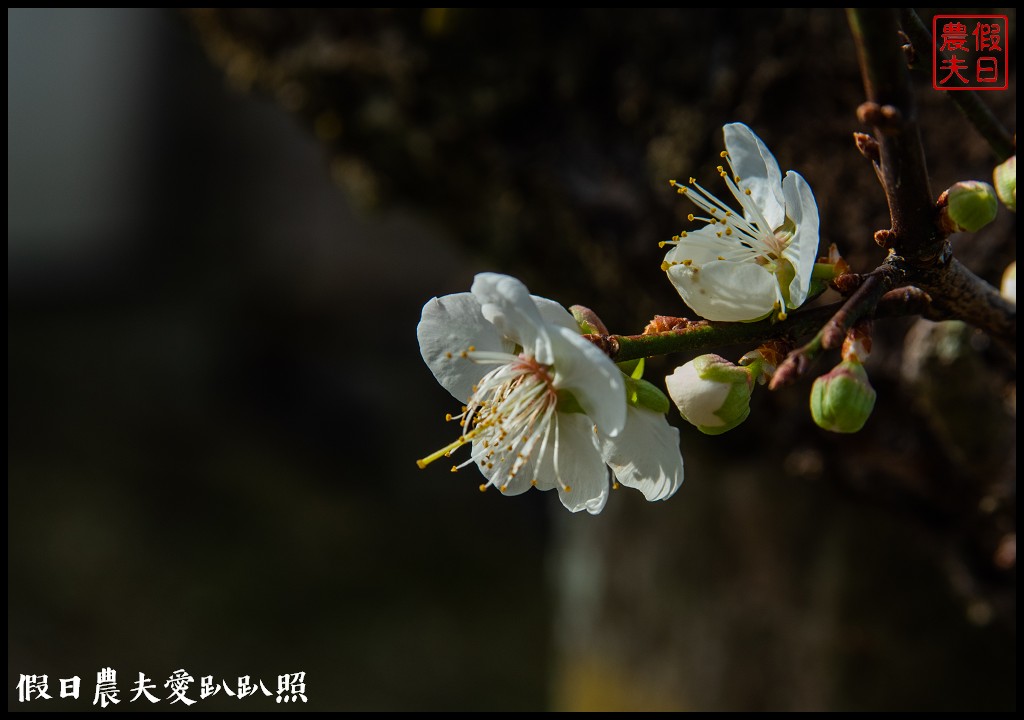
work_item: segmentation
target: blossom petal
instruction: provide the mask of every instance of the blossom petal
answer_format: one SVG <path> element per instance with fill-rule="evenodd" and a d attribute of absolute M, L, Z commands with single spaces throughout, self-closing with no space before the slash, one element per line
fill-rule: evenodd
<path fill-rule="evenodd" d="M 799 307 L 806 299 L 811 280 L 811 275 L 818 255 L 819 237 L 819 218 L 817 206 L 809 184 L 796 172 L 788 171 L 783 183 L 786 205 L 786 214 L 796 227 L 795 233 L 783 255 L 795 265 L 796 273 L 789 287 L 790 308 Z"/>
<path fill-rule="evenodd" d="M 674 369 L 672 374 L 666 376 L 665 381 L 669 395 L 679 410 L 682 417 L 695 426 L 713 428 L 724 426 L 724 421 L 717 415 L 730 395 L 731 387 L 728 383 L 702 379 L 693 360 Z"/>
<path fill-rule="evenodd" d="M 439 383 L 461 402 L 465 402 L 472 393 L 472 388 L 493 366 L 475 363 L 458 355 L 473 346 L 478 350 L 512 352 L 512 342 L 504 341 L 495 327 L 483 317 L 479 301 L 471 293 L 459 293 L 432 299 L 425 304 L 417 330 L 421 355 Z"/>
<path fill-rule="evenodd" d="M 558 415 L 557 441 L 554 458 L 556 471 L 560 482 L 558 489 L 560 499 L 564 506 L 572 512 L 586 510 L 591 514 L 598 514 L 604 507 L 609 493 L 608 470 L 598 448 L 597 437 L 592 424 L 586 416 L 578 413 Z"/>
<path fill-rule="evenodd" d="M 552 328 L 551 337 L 556 356 L 554 384 L 556 388 L 570 391 L 594 424 L 606 435 L 614 436 L 619 434 L 626 422 L 625 384 L 622 373 L 608 357 L 592 343 L 581 336 L 578 332 L 561 327 Z"/>
<path fill-rule="evenodd" d="M 671 263 L 680 263 L 687 261 L 699 266 L 717 260 L 723 256 L 735 254 L 738 248 L 742 248 L 736 240 L 731 237 L 727 240 L 718 236 L 717 225 L 706 225 L 696 230 L 687 232 L 686 236 L 681 236 L 679 242 L 666 253 L 665 261 Z M 754 255 L 756 251 L 750 250 L 750 256 Z"/>
<path fill-rule="evenodd" d="M 715 260 L 700 267 L 681 265 L 675 265 L 666 270 L 669 278 L 686 304 L 705 319 L 719 321 L 749 321 L 758 319 L 770 313 L 774 307 L 777 298 L 775 277 L 763 267 L 754 263 L 739 263 Z"/>
<path fill-rule="evenodd" d="M 548 333 L 548 327 L 524 284 L 514 277 L 494 273 L 482 273 L 475 276 L 471 291 L 480 303 L 483 317 L 494 325 L 499 333 L 521 345 L 525 352 L 544 364 L 553 364 L 554 358 Z"/>
<path fill-rule="evenodd" d="M 539 312 L 544 321 L 551 325 L 564 327 L 577 333 L 580 333 L 579 326 L 569 311 L 565 309 L 562 305 L 552 300 L 534 295 L 531 297 Z"/>
<path fill-rule="evenodd" d="M 627 413 L 627 422 L 623 433 L 617 438 L 604 440 L 602 444 L 602 454 L 621 484 L 641 491 L 648 501 L 664 500 L 672 496 L 682 484 L 684 476 L 683 460 L 679 447 L 679 431 L 670 425 L 663 414 L 643 408 L 629 407 Z"/>
<path fill-rule="evenodd" d="M 725 147 L 735 174 L 740 176 L 739 187 L 744 190 L 749 189 L 751 201 L 758 207 L 771 227 L 763 229 L 769 232 L 778 228 L 785 222 L 786 211 L 785 200 L 782 189 L 782 176 L 777 161 L 764 143 L 749 127 L 742 123 L 731 123 L 724 126 Z M 747 217 L 749 222 L 757 219 Z"/>

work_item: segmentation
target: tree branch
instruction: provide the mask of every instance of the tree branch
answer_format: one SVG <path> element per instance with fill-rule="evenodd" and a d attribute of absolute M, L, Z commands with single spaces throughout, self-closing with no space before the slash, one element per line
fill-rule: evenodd
<path fill-rule="evenodd" d="M 733 344 L 759 344 L 766 339 L 788 337 L 801 337 L 817 331 L 855 299 L 846 300 L 792 314 L 783 323 L 767 320 L 751 323 L 736 323 L 661 317 L 655 319 L 644 333 L 639 335 L 604 335 L 592 334 L 584 336 L 603 350 L 615 363 L 671 353 L 702 351 Z M 875 304 L 869 307 L 869 303 L 858 301 L 863 307 L 863 312 L 849 312 L 850 323 L 863 316 L 883 318 L 930 313 L 931 298 L 917 288 L 903 287 L 876 298 Z M 884 287 L 884 283 L 877 283 L 872 287 Z"/>
<path fill-rule="evenodd" d="M 840 347 L 848 332 L 858 320 L 871 315 L 886 292 L 898 285 L 902 275 L 897 268 L 887 263 L 863 277 L 863 281 L 852 295 L 821 328 L 810 342 L 790 353 L 774 374 L 769 387 L 773 390 L 793 382 L 809 370 L 812 363 L 822 351 Z"/>
<path fill-rule="evenodd" d="M 894 249 L 912 264 L 929 265 L 946 253 L 946 239 L 935 224 L 936 208 L 929 184 L 908 70 L 898 39 L 897 12 L 892 9 L 861 9 L 848 9 L 848 17 L 858 53 L 867 99 L 857 112 L 861 121 L 872 126 L 879 146 L 881 176 L 889 205 Z"/>
<path fill-rule="evenodd" d="M 876 232 L 876 240 L 891 250 L 889 264 L 903 272 L 904 283 L 919 287 L 935 299 L 935 307 L 952 319 L 961 319 L 985 330 L 1013 352 L 1016 326 L 1015 306 L 1002 299 L 995 288 L 982 280 L 953 258 L 946 235 L 937 222 L 938 210 L 931 194 L 906 60 L 898 44 L 897 11 L 890 9 L 849 9 L 848 16 L 863 75 L 867 101 L 858 110 L 859 119 L 873 127 L 878 148 L 876 165 L 889 205 L 892 229 Z M 874 159 L 874 146 L 861 140 L 857 146 L 869 149 L 868 156 Z"/>

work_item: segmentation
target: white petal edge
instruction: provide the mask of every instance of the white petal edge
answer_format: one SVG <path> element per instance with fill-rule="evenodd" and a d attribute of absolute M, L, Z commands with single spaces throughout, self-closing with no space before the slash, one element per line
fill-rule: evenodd
<path fill-rule="evenodd" d="M 594 424 L 605 434 L 611 436 L 619 435 L 626 421 L 625 385 L 621 371 L 602 351 L 575 331 L 559 327 L 552 328 L 551 337 L 556 356 L 554 384 L 556 388 L 570 391 Z"/>
<path fill-rule="evenodd" d="M 610 492 L 607 467 L 598 447 L 597 437 L 592 424 L 583 414 L 559 414 L 555 460 L 556 471 L 560 480 L 558 491 L 561 503 L 573 513 L 585 510 L 591 514 L 599 514 L 607 501 Z M 565 491 L 563 486 L 568 486 L 571 490 Z"/>
<path fill-rule="evenodd" d="M 819 240 L 819 217 L 816 202 L 809 184 L 797 172 L 789 171 L 783 181 L 783 189 L 786 201 L 786 214 L 795 223 L 796 232 L 784 254 L 794 265 L 796 273 L 789 287 L 790 308 L 800 307 L 806 299 L 810 284 L 814 266 L 818 256 Z"/>
<path fill-rule="evenodd" d="M 512 352 L 512 342 L 505 342 L 495 327 L 483 317 L 479 301 L 471 293 L 458 293 L 437 298 L 433 298 L 424 305 L 417 329 L 417 334 L 422 358 L 440 384 L 461 402 L 465 402 L 472 393 L 472 387 L 494 366 L 478 364 L 458 355 L 472 346 L 481 351 L 499 351 Z"/>
<path fill-rule="evenodd" d="M 626 427 L 618 438 L 603 440 L 602 451 L 605 460 L 612 469 L 619 483 L 642 492 L 648 501 L 656 501 L 668 499 L 678 490 L 684 480 L 684 463 L 679 447 L 679 431 L 669 423 L 664 415 L 648 409 L 629 407 Z"/>
<path fill-rule="evenodd" d="M 785 220 L 785 200 L 782 190 L 782 175 L 776 159 L 761 139 L 744 123 L 730 123 L 723 127 L 726 150 L 729 154 L 733 169 L 740 178 L 739 187 L 743 189 L 750 189 L 752 199 L 771 226 L 762 230 L 770 232 L 782 225 Z"/>
<path fill-rule="evenodd" d="M 560 304 L 552 300 L 533 295 L 531 297 L 539 312 L 544 321 L 551 325 L 564 327 L 577 333 L 580 332 L 578 324 L 569 311 Z"/>
<path fill-rule="evenodd" d="M 546 364 L 555 362 L 548 333 L 548 324 L 543 319 L 526 286 L 519 280 L 510 276 L 493 273 L 482 273 L 475 276 L 470 292 L 480 303 L 482 316 L 494 325 L 500 334 L 513 340 L 523 347 L 525 353 Z"/>
<path fill-rule="evenodd" d="M 677 265 L 668 268 L 667 275 L 686 304 L 698 314 L 709 320 L 739 322 L 759 319 L 772 311 L 777 298 L 774 277 L 769 271 L 754 263 L 739 264 L 726 261 L 715 261 L 698 268 L 693 266 Z"/>

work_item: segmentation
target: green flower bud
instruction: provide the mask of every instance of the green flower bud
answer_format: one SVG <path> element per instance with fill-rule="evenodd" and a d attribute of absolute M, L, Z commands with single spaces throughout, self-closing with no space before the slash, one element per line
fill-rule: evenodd
<path fill-rule="evenodd" d="M 870 385 L 867 374 L 861 363 L 851 360 L 844 360 L 829 373 L 816 379 L 813 385 L 810 398 L 810 407 L 812 416 L 816 424 L 823 429 L 840 433 L 853 433 L 859 431 L 864 425 L 872 412 L 876 398 L 876 392 Z"/>
<path fill-rule="evenodd" d="M 666 378 L 666 386 L 682 417 L 706 434 L 715 435 L 731 430 L 743 422 L 750 413 L 749 402 L 754 383 L 754 369 L 738 366 L 715 354 L 708 354 L 700 356 L 678 368 Z"/>
<path fill-rule="evenodd" d="M 999 198 L 1007 208 L 1014 212 L 1016 211 L 1016 158 L 1015 155 L 995 168 L 993 174 L 993 179 L 996 192 Z"/>
<path fill-rule="evenodd" d="M 964 181 L 956 183 L 947 190 L 947 205 L 942 209 L 944 225 L 951 232 L 976 232 L 994 220 L 998 210 L 998 202 L 994 188 L 987 183 L 979 181 Z"/>

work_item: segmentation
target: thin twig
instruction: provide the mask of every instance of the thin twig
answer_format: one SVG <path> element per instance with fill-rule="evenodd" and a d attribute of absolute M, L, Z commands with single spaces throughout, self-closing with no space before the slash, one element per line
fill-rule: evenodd
<path fill-rule="evenodd" d="M 901 273 L 891 265 L 885 264 L 866 275 L 856 291 L 829 319 L 808 343 L 789 354 L 786 359 L 776 370 L 769 387 L 773 390 L 793 382 L 807 372 L 813 362 L 823 351 L 840 347 L 848 331 L 861 319 L 872 315 L 883 296 L 898 283 Z"/>
<path fill-rule="evenodd" d="M 784 322 L 761 321 L 753 323 L 735 323 L 675 318 L 674 329 L 659 331 L 649 331 L 639 335 L 583 335 L 601 349 L 614 361 L 621 362 L 647 357 L 682 352 L 699 352 L 729 345 L 744 344 L 759 344 L 768 339 L 788 337 L 804 337 L 815 332 L 854 299 L 846 300 L 794 313 Z M 871 314 L 875 317 L 893 317 L 928 313 L 931 300 L 928 295 L 915 288 L 905 287 L 883 295 L 869 311 L 863 303 L 865 311 L 857 315 Z M 667 324 L 662 317 L 660 325 Z"/>

